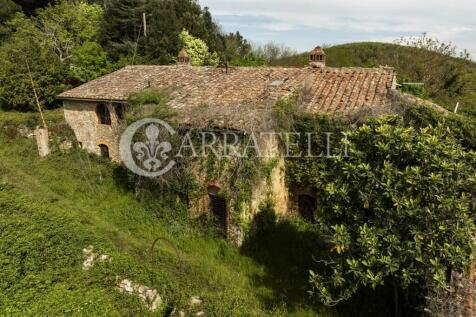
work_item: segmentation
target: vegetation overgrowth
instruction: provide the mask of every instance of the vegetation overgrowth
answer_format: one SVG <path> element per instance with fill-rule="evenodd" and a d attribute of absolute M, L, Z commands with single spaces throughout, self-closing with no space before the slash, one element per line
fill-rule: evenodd
<path fill-rule="evenodd" d="M 35 127 L 38 123 L 27 114 L 0 112 L 1 124 L 0 147 L 0 261 L 2 268 L 0 275 L 0 313 L 15 316 L 62 315 L 79 316 L 108 316 L 115 315 L 168 316 L 162 311 L 150 313 L 138 298 L 119 293 L 116 289 L 119 279 L 127 278 L 157 289 L 165 301 L 167 314 L 174 306 L 191 314 L 202 310 L 209 316 L 335 316 L 336 312 L 314 303 L 307 294 L 307 266 L 294 262 L 311 263 L 311 240 L 306 239 L 305 226 L 298 230 L 289 224 L 272 225 L 257 238 L 248 240 L 245 248 L 241 251 L 225 242 L 205 219 L 191 220 L 185 206 L 172 195 L 150 195 L 137 189 L 136 180 L 119 166 L 75 148 L 66 152 L 56 151 L 46 159 L 38 160 L 35 140 L 9 133 L 7 127 Z M 93 245 L 96 252 L 111 255 L 111 262 L 97 263 L 88 272 L 81 269 L 85 258 L 81 249 Z M 46 111 L 46 118 L 57 138 L 68 132 L 63 129 L 55 130 L 54 125 L 62 126 L 63 120 L 56 121 L 61 111 Z M 197 307 L 189 307 L 190 296 L 201 296 L 204 305 Z M 159 242 L 153 254 L 149 251 L 153 241 L 160 237 L 172 243 Z M 281 247 L 268 249 L 275 237 L 283 242 Z M 295 282 L 298 275 L 301 282 Z M 296 244 L 302 246 L 296 250 Z"/>

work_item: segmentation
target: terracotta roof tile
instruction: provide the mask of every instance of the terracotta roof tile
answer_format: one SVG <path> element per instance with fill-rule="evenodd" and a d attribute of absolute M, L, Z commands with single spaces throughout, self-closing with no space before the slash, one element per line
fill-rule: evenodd
<path fill-rule="evenodd" d="M 334 114 L 346 113 L 368 107 L 378 107 L 388 102 L 387 94 L 394 81 L 394 69 L 384 67 L 371 69 L 365 68 L 313 68 L 309 67 L 303 68 L 255 68 L 237 67 L 229 68 L 227 74 L 224 68 L 179 66 L 129 66 L 58 95 L 60 99 L 73 99 L 125 101 L 131 93 L 149 88 L 172 88 L 169 104 L 172 108 L 188 110 L 205 105 L 222 108 L 223 112 L 240 106 L 255 107 L 283 97 L 302 88 L 304 84 L 309 85 L 309 95 L 300 106 L 303 111 L 313 113 L 321 112 Z"/>

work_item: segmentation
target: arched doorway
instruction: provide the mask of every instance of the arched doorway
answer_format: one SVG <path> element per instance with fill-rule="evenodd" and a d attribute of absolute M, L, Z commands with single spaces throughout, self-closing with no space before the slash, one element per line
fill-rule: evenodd
<path fill-rule="evenodd" d="M 210 210 L 216 221 L 218 227 L 222 234 L 226 237 L 227 230 L 228 226 L 227 216 L 228 216 L 226 199 L 221 195 L 219 195 L 220 189 L 219 187 L 213 185 L 208 187 L 209 202 Z"/>
<path fill-rule="evenodd" d="M 104 144 L 99 144 L 100 153 L 101 157 L 108 159 L 110 159 L 110 155 L 108 146 Z"/>

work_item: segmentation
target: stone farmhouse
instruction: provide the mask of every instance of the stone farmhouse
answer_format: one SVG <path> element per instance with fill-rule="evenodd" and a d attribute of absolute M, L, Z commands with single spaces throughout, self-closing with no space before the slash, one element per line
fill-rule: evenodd
<path fill-rule="evenodd" d="M 228 130 L 247 132 L 266 129 L 266 122 L 276 101 L 297 91 L 301 92 L 299 111 L 312 114 L 344 115 L 360 111 L 384 112 L 392 105 L 392 96 L 396 90 L 396 75 L 393 69 L 388 67 L 370 68 L 338 68 L 326 67 L 326 54 L 319 46 L 309 53 L 309 66 L 300 68 L 264 67 L 191 67 L 185 49 L 179 53 L 177 65 L 165 66 L 129 66 L 65 92 L 57 97 L 63 101 L 65 118 L 74 131 L 80 147 L 90 152 L 107 157 L 120 164 L 119 138 L 125 127 L 123 123 L 129 94 L 149 89 L 163 89 L 172 87 L 167 105 L 176 111 L 178 123 L 203 129 Z M 260 202 L 270 196 L 274 198 L 277 213 L 305 212 L 316 198 L 307 189 L 289 188 L 284 176 L 284 160 L 280 159 L 271 173 L 270 184 L 261 183 L 254 188 L 248 212 L 242 217 L 252 217 L 258 210 Z M 224 185 L 219 180 L 201 185 L 208 190 L 203 198 L 192 204 L 194 212 L 200 213 L 210 212 L 219 219 L 229 239 L 238 240 L 235 225 L 236 219 L 232 219 L 232 203 L 219 195 Z M 262 146 L 275 151 L 279 151 L 277 144 L 263 144 Z"/>

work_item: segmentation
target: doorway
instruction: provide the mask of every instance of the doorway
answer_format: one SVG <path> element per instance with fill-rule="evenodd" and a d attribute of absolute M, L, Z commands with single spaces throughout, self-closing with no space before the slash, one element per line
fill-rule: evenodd
<path fill-rule="evenodd" d="M 211 213 L 214 217 L 217 225 L 222 235 L 226 237 L 227 230 L 228 226 L 227 216 L 228 216 L 226 199 L 220 194 L 219 196 L 220 188 L 216 186 L 208 186 L 208 192 L 210 205 L 210 209 Z"/>

